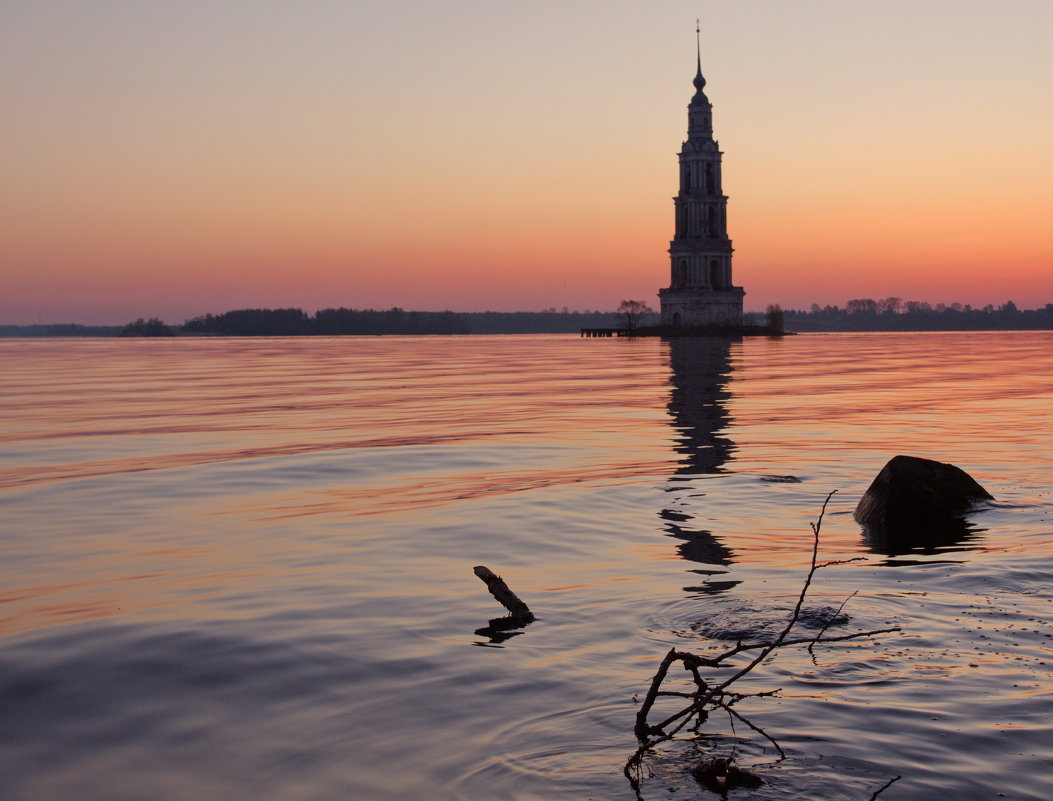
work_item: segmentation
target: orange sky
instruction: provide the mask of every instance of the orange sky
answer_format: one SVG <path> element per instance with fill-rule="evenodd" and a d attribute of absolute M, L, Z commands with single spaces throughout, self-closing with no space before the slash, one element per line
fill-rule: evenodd
<path fill-rule="evenodd" d="M 1032 307 L 1053 301 L 1053 203 L 1052 4 L 1041 0 L 895 0 L 878 4 L 817 0 L 640 4 L 629 2 L 444 3 L 320 2 L 301 7 L 242 2 L 159 4 L 69 0 L 51 3 L 10 2 L 0 7 L 0 99 L 5 110 L 0 188 L 0 323 L 75 322 L 119 323 L 144 315 L 179 322 L 193 315 L 249 306 L 453 308 L 457 310 L 610 309 L 627 296 L 651 300 L 667 282 L 677 165 L 694 69 L 694 17 L 703 15 L 703 64 L 722 150 L 736 283 L 745 286 L 747 310 L 882 297 Z"/>

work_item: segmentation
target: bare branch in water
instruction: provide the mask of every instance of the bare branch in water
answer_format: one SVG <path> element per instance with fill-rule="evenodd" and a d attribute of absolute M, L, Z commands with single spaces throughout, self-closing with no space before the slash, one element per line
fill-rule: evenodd
<path fill-rule="evenodd" d="M 511 617 L 522 621 L 521 626 L 536 619 L 527 605 L 508 587 L 506 582 L 487 567 L 479 565 L 473 568 L 475 575 L 483 581 L 494 598 L 507 609 Z"/>
<path fill-rule="evenodd" d="M 872 795 L 868 801 L 875 801 L 882 792 L 890 787 L 894 783 L 902 778 L 902 776 L 896 776 L 872 794 Z"/>
<path fill-rule="evenodd" d="M 761 735 L 771 743 L 777 751 L 781 760 L 786 758 L 786 754 L 775 739 L 762 729 L 754 724 L 735 710 L 731 708 L 731 704 L 721 704 L 722 707 L 733 716 Z"/>
<path fill-rule="evenodd" d="M 852 559 L 818 562 L 818 555 L 822 522 L 835 489 L 827 495 L 816 522 L 810 524 L 813 534 L 812 549 L 809 568 L 789 619 L 774 639 L 756 643 L 736 642 L 734 647 L 719 653 L 702 655 L 671 649 L 662 659 L 636 715 L 634 730 L 640 744 L 626 763 L 623 771 L 639 801 L 643 801 L 640 780 L 645 766 L 644 757 L 658 745 L 671 740 L 694 720 L 696 733 L 711 711 L 722 709 L 770 742 L 783 760 L 786 755 L 775 739 L 731 707 L 744 698 L 774 695 L 779 690 L 744 694 L 731 691 L 730 687 L 762 664 L 779 648 L 792 645 L 807 645 L 809 653 L 820 640 L 825 644 L 869 637 L 900 631 L 898 627 L 858 632 L 832 637 L 822 637 L 855 592 L 847 598 L 815 636 L 793 638 L 789 636 L 799 622 L 807 595 L 817 570 L 858 560 Z M 745 651 L 760 651 L 757 655 L 727 678 L 716 684 L 710 684 L 701 676 L 700 668 L 723 668 L 727 660 Z M 671 668 L 677 661 L 689 673 L 695 685 L 694 692 L 662 690 Z M 649 723 L 648 718 L 658 698 L 679 698 L 691 700 L 687 705 L 656 724 Z M 900 777 L 895 778 L 871 796 L 872 801 Z"/>
<path fill-rule="evenodd" d="M 847 603 L 859 593 L 857 589 L 845 599 L 834 613 L 826 622 L 822 628 L 815 637 L 812 643 L 809 644 L 808 649 L 809 653 L 814 655 L 813 647 L 820 639 L 825 632 L 835 621 Z"/>

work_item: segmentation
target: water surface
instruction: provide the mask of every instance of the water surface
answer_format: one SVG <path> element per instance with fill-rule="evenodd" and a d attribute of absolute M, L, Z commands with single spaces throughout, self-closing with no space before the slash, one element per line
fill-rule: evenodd
<path fill-rule="evenodd" d="M 787 758 L 754 733 L 713 718 L 702 740 L 669 745 L 649 759 L 644 798 L 711 798 L 683 770 L 698 755 L 735 753 L 767 783 L 736 798 L 865 799 L 893 775 L 904 776 L 881 799 L 1052 798 L 1053 521 L 1049 454 L 1053 448 L 1053 336 L 1044 333 L 804 335 L 780 340 L 585 340 L 562 336 L 308 339 L 0 340 L 0 637 L 0 797 L 16 799 L 509 799 L 523 801 L 635 798 L 620 769 L 632 751 L 635 704 L 668 647 L 703 650 L 776 630 L 792 604 L 808 560 L 812 522 L 828 492 L 837 490 L 823 527 L 822 557 L 860 560 L 821 571 L 808 609 L 837 606 L 855 590 L 842 631 L 900 626 L 902 634 L 807 651 L 786 649 L 751 681 L 750 690 L 782 689 L 781 697 L 745 701 L 739 709 L 780 743 Z M 867 540 L 849 513 L 874 474 L 897 452 L 951 461 L 974 475 L 998 500 L 949 540 L 906 553 Z M 505 639 L 475 633 L 503 612 L 471 571 L 479 563 L 504 575 L 540 619 Z"/>

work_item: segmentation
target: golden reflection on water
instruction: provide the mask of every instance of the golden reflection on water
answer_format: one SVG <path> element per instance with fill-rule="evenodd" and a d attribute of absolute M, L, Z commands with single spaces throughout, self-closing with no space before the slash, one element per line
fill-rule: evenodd
<path fill-rule="evenodd" d="M 106 528 L 106 495 L 166 517 L 145 533 L 170 542 L 166 548 L 129 547 L 141 533 L 112 519 L 112 532 L 61 540 L 57 570 L 44 563 L 7 579 L 5 631 L 30 629 L 64 617 L 83 618 L 195 601 L 225 582 L 251 582 L 289 569 L 275 564 L 286 550 L 269 538 L 203 537 L 226 524 L 382 519 L 563 488 L 629 486 L 667 476 L 667 496 L 657 522 L 679 545 L 649 544 L 635 548 L 644 558 L 697 560 L 705 564 L 801 563 L 817 505 L 798 510 L 773 531 L 769 511 L 779 495 L 799 492 L 793 485 L 755 484 L 756 473 L 775 481 L 803 480 L 814 485 L 813 498 L 835 487 L 858 491 L 887 458 L 900 451 L 949 460 L 996 482 L 1048 480 L 1048 463 L 1020 458 L 1050 446 L 1033 435 L 1045 420 L 1053 431 L 1053 338 L 1044 334 L 809 335 L 785 340 L 593 342 L 566 337 L 397 339 L 100 341 L 0 341 L 6 389 L 0 400 L 0 486 L 16 504 L 21 492 L 67 486 L 78 490 L 53 531 L 46 513 L 31 520 L 46 534 L 76 530 L 77 504 Z M 752 475 L 732 510 L 689 479 L 721 473 Z M 857 547 L 853 525 L 830 525 L 827 543 L 839 553 Z M 123 498 L 121 484 L 144 472 L 157 474 L 158 481 Z M 88 573 L 92 580 L 55 582 L 54 573 Z M 215 571 L 217 565 L 267 565 L 269 570 Z"/>

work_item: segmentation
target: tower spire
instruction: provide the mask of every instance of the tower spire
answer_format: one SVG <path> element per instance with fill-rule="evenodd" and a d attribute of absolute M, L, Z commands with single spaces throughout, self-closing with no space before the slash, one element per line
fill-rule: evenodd
<path fill-rule="evenodd" d="M 697 71 L 693 83 L 696 88 L 697 92 L 701 93 L 706 84 L 705 78 L 703 76 L 701 68 L 700 43 L 700 19 L 696 17 L 696 43 Z"/>
<path fill-rule="evenodd" d="M 700 42 L 700 18 L 696 18 L 696 43 L 697 65 L 697 75 L 701 76 Z"/>

